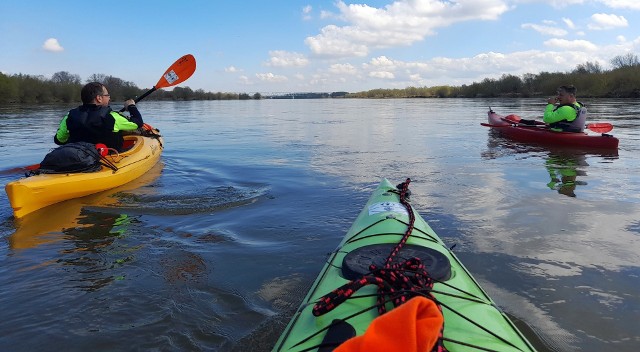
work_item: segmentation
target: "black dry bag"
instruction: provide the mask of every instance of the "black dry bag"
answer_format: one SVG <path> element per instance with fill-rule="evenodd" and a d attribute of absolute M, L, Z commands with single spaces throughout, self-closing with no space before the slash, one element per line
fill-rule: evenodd
<path fill-rule="evenodd" d="M 53 150 L 46 155 L 40 165 L 38 173 L 46 173 L 50 174 L 63 173 L 92 172 L 100 170 L 101 166 L 100 161 L 101 157 L 94 144 L 83 142 L 75 142 L 63 145 Z"/>

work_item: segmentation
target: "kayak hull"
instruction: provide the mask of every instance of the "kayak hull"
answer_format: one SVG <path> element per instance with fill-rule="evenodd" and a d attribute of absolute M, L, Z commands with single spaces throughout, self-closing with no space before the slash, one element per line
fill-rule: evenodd
<path fill-rule="evenodd" d="M 117 155 L 108 155 L 106 159 L 110 161 L 119 169 L 115 171 L 103 165 L 100 171 L 85 173 L 50 174 L 42 174 L 24 178 L 8 183 L 5 187 L 16 220 L 44 207 L 70 199 L 82 197 L 117 187 L 138 178 L 149 170 L 158 162 L 163 148 L 161 137 L 145 137 L 138 135 L 126 135 L 124 144 L 134 144 L 130 149 Z"/>
<path fill-rule="evenodd" d="M 396 188 L 388 180 L 383 179 L 336 250 L 331 253 L 324 267 L 318 276 L 301 305 L 280 337 L 272 351 L 316 351 L 327 334 L 326 330 L 334 321 L 343 320 L 353 327 L 357 335 L 362 335 L 374 319 L 379 316 L 376 306 L 376 285 L 369 285 L 362 288 L 355 295 L 326 314 L 316 317 L 312 313 L 313 305 L 325 295 L 348 282 L 354 277 L 348 267 L 353 263 L 348 258 L 371 247 L 375 249 L 368 254 L 379 252 L 385 260 L 389 252 L 374 247 L 386 245 L 390 250 L 401 240 L 409 225 L 409 213 L 401 202 Z M 399 255 L 407 248 L 412 248 L 413 252 L 404 255 L 410 257 L 417 252 L 429 253 L 429 258 L 420 257 L 427 265 L 430 275 L 438 276 L 443 283 L 436 281 L 433 288 L 433 294 L 442 305 L 444 320 L 444 344 L 450 352 L 469 350 L 469 344 L 492 350 L 503 351 L 531 351 L 535 350 L 504 313 L 499 310 L 469 272 L 416 211 L 411 209 L 415 217 L 414 230 Z M 483 328 L 504 339 L 507 343 L 486 332 Z M 472 323 L 459 315 L 468 317 L 477 324 Z M 363 265 L 372 262 L 366 254 L 367 261 Z M 382 259 L 376 256 L 373 261 L 377 262 Z"/>
<path fill-rule="evenodd" d="M 515 125 L 503 120 L 504 116 L 497 114 L 492 111 L 488 111 L 488 126 L 495 130 L 505 137 L 519 142 L 562 147 L 567 147 L 588 149 L 611 150 L 617 150 L 619 141 L 616 137 L 606 134 L 593 135 L 586 133 L 560 132 L 551 131 L 543 126 L 537 126 Z"/>

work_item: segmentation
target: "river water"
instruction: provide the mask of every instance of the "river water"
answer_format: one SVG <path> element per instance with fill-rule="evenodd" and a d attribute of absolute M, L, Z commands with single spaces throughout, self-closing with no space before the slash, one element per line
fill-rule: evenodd
<path fill-rule="evenodd" d="M 593 122 L 611 122 L 621 145 L 617 153 L 549 150 L 510 142 L 481 126 L 489 106 L 502 115 L 516 113 L 526 118 L 539 117 L 544 107 L 543 99 L 395 99 L 385 100 L 329 99 L 183 102 L 140 102 L 145 121 L 160 129 L 166 143 L 161 162 L 144 177 L 115 190 L 52 206 L 16 222 L 4 191 L 0 196 L 0 351 L 112 351 L 116 350 L 269 351 L 330 253 L 340 241 L 382 177 L 398 183 L 410 176 L 413 205 L 457 255 L 502 309 L 515 319 L 542 350 L 573 351 L 637 351 L 640 347 L 640 136 L 640 103 L 626 100 L 586 100 Z M 61 116 L 70 106 L 0 106 L 0 185 L 21 177 L 7 169 L 38 163 L 53 144 L 51 140 Z"/>

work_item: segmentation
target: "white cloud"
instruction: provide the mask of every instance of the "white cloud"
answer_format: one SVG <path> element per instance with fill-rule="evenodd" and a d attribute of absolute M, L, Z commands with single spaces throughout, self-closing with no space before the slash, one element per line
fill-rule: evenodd
<path fill-rule="evenodd" d="M 544 42 L 547 51 L 529 50 L 509 53 L 489 52 L 461 58 L 436 57 L 419 61 L 405 61 L 394 59 L 392 51 L 381 52 L 377 55 L 369 56 L 374 50 L 413 44 L 445 26 L 469 19 L 481 20 L 493 13 L 499 15 L 508 9 L 482 13 L 481 8 L 500 9 L 501 0 L 486 0 L 476 3 L 472 0 L 463 0 L 456 2 L 429 0 L 422 1 L 398 0 L 386 6 L 377 8 L 367 5 L 347 5 L 341 0 L 337 0 L 338 13 L 320 12 L 320 16 L 333 22 L 320 29 L 318 34 L 305 40 L 314 55 L 305 55 L 284 51 L 271 51 L 268 66 L 281 68 L 322 64 L 311 60 L 326 58 L 351 57 L 348 63 L 324 62 L 326 66 L 316 68 L 315 73 L 307 72 L 291 73 L 286 76 L 278 76 L 273 73 L 263 73 L 255 76 L 263 82 L 289 82 L 297 87 L 331 90 L 370 89 L 384 87 L 459 85 L 482 81 L 486 78 L 499 78 L 504 74 L 522 75 L 526 73 L 569 71 L 587 61 L 599 63 L 605 67 L 612 57 L 635 50 L 640 46 L 640 37 L 634 40 L 618 37 L 615 43 L 600 47 L 587 40 L 568 40 L 560 38 L 568 35 L 577 36 L 584 35 L 583 26 L 576 25 L 573 18 L 564 17 L 557 21 L 543 20 L 537 23 L 522 24 L 522 28 L 555 37 Z M 591 22 L 602 25 L 623 24 L 624 17 L 611 15 L 592 17 Z M 567 0 L 573 4 L 581 1 Z"/>
<path fill-rule="evenodd" d="M 271 57 L 267 63 L 267 66 L 278 67 L 303 67 L 307 65 L 310 61 L 302 54 L 293 52 L 289 52 L 280 50 L 276 50 L 274 51 L 270 51 L 269 53 Z"/>
<path fill-rule="evenodd" d="M 537 32 L 543 35 L 550 36 L 564 36 L 568 34 L 566 30 L 556 27 L 547 26 L 528 23 L 526 23 L 521 25 L 521 28 L 526 29 L 532 29 Z"/>
<path fill-rule="evenodd" d="M 392 72 L 384 71 L 373 71 L 369 73 L 369 77 L 375 78 L 386 79 L 393 79 L 396 77 L 395 76 Z"/>
<path fill-rule="evenodd" d="M 598 49 L 596 45 L 588 41 L 584 40 L 571 40 L 559 39 L 556 38 L 548 40 L 543 43 L 548 46 L 553 47 L 569 50 L 575 50 L 594 51 Z"/>
<path fill-rule="evenodd" d="M 238 79 L 239 83 L 243 85 L 252 85 L 253 83 L 247 76 L 243 75 L 241 75 Z"/>
<path fill-rule="evenodd" d="M 311 17 L 312 7 L 311 5 L 306 5 L 302 10 L 303 15 L 302 16 L 304 20 L 309 20 L 313 17 Z"/>
<path fill-rule="evenodd" d="M 354 62 L 347 64 L 334 64 L 314 75 L 305 83 L 318 89 L 355 91 L 378 88 L 405 88 L 409 86 L 429 86 L 450 85 L 457 86 L 481 81 L 486 78 L 500 78 L 504 73 L 519 76 L 544 72 L 560 72 L 574 70 L 578 64 L 588 62 L 597 62 L 605 68 L 614 56 L 636 51 L 640 46 L 640 37 L 608 46 L 598 47 L 590 42 L 582 40 L 551 39 L 545 43 L 551 49 L 547 51 L 530 50 L 506 53 L 488 52 L 469 57 L 456 58 L 440 57 L 419 61 L 404 61 L 395 59 L 388 55 L 375 57 L 360 63 Z"/>
<path fill-rule="evenodd" d="M 629 51 L 629 46 L 606 47 L 595 50 L 595 45 L 582 41 L 570 41 L 558 39 L 556 44 L 563 51 L 544 51 L 532 50 L 509 53 L 488 52 L 469 57 L 452 59 L 452 58 L 439 57 L 424 61 L 408 62 L 386 58 L 397 70 L 383 69 L 370 64 L 363 64 L 363 69 L 369 77 L 389 79 L 393 76 L 396 80 L 390 84 L 400 87 L 412 86 L 417 83 L 426 86 L 469 84 L 473 82 L 479 82 L 486 78 L 498 78 L 503 74 L 511 74 L 519 76 L 529 73 L 568 71 L 573 69 L 579 64 L 587 61 L 598 62 L 604 66 L 608 63 L 611 57 Z M 594 51 L 584 51 L 585 48 Z"/>
<path fill-rule="evenodd" d="M 562 20 L 569 29 L 575 29 L 576 27 L 574 23 L 571 19 L 566 18 L 562 18 Z"/>
<path fill-rule="evenodd" d="M 232 73 L 241 72 L 242 70 L 237 68 L 233 66 L 228 66 L 230 67 L 227 67 L 223 70 L 226 72 Z"/>
<path fill-rule="evenodd" d="M 324 20 L 325 19 L 335 18 L 336 17 L 335 14 L 332 13 L 328 11 L 322 10 L 320 14 L 320 18 Z"/>
<path fill-rule="evenodd" d="M 337 75 L 344 74 L 354 75 L 357 73 L 357 69 L 352 65 L 348 63 L 346 64 L 333 64 L 329 67 L 328 71 L 333 74 L 339 74 Z"/>
<path fill-rule="evenodd" d="M 259 80 L 267 82 L 274 83 L 284 82 L 288 81 L 287 77 L 280 75 L 276 75 L 272 73 L 257 73 L 256 76 Z"/>
<path fill-rule="evenodd" d="M 335 3 L 340 13 L 335 16 L 348 24 L 344 26 L 329 25 L 321 29 L 320 34 L 306 38 L 305 42 L 314 54 L 318 55 L 336 57 L 360 57 L 368 55 L 371 50 L 403 46 L 407 46 L 435 33 L 435 29 L 445 27 L 458 22 L 473 20 L 495 20 L 501 14 L 507 11 L 509 7 L 501 0 L 461 0 L 454 2 L 445 2 L 437 0 L 414 1 L 410 0 L 398 0 L 382 8 L 377 8 L 364 4 L 345 4 L 342 0 Z"/>
<path fill-rule="evenodd" d="M 547 2 L 553 7 L 557 9 L 561 9 L 569 7 L 573 5 L 580 5 L 585 3 L 585 0 L 545 0 L 540 2 Z M 524 1 L 527 2 L 536 2 L 534 1 Z"/>
<path fill-rule="evenodd" d="M 393 60 L 391 60 L 385 56 L 381 56 L 376 58 L 372 58 L 370 62 L 371 65 L 376 67 L 395 68 L 395 65 L 396 66 Z"/>
<path fill-rule="evenodd" d="M 640 1 L 636 0 L 601 0 L 602 3 L 609 7 L 616 9 L 623 9 L 640 10 Z"/>
<path fill-rule="evenodd" d="M 365 57 L 369 52 L 367 45 L 350 39 L 345 35 L 343 35 L 344 30 L 341 28 L 334 25 L 330 25 L 321 29 L 321 34 L 314 37 L 306 37 L 305 42 L 314 54 L 321 55 L 339 57 Z"/>
<path fill-rule="evenodd" d="M 56 38 L 48 38 L 44 43 L 42 47 L 45 51 L 57 52 L 61 52 L 65 49 L 61 46 Z"/>
<path fill-rule="evenodd" d="M 591 16 L 592 21 L 588 26 L 589 29 L 596 30 L 603 30 L 616 28 L 621 27 L 628 27 L 628 22 L 625 17 L 612 14 L 606 14 L 598 13 Z"/>
<path fill-rule="evenodd" d="M 410 74 L 409 77 L 410 80 L 415 82 L 419 82 L 423 81 L 423 79 L 420 74 Z"/>

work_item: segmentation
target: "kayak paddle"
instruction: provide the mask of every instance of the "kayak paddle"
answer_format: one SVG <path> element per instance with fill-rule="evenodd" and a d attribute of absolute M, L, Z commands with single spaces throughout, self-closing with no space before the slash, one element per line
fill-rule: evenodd
<path fill-rule="evenodd" d="M 539 126 L 546 125 L 544 122 L 532 120 L 528 120 L 522 119 L 519 116 L 511 114 L 501 119 L 506 122 L 518 124 L 528 126 Z M 599 133 L 605 133 L 609 132 L 613 129 L 613 125 L 609 123 L 590 123 L 585 125 L 586 128 L 594 132 Z"/>
<path fill-rule="evenodd" d="M 591 123 L 584 126 L 588 129 L 594 132 L 599 133 L 607 133 L 613 129 L 613 125 L 609 123 Z M 480 122 L 481 126 L 493 128 L 506 127 L 512 127 L 515 123 L 511 121 L 509 125 L 501 125 L 485 123 L 481 123 Z M 516 124 L 520 127 L 537 128 L 544 128 L 543 126 L 539 125 Z"/>
<path fill-rule="evenodd" d="M 196 62 L 194 56 L 190 54 L 187 54 L 175 61 L 165 72 L 158 81 L 155 86 L 134 100 L 137 103 L 158 89 L 170 87 L 181 83 L 190 78 L 195 71 L 196 67 Z M 1 171 L 0 174 L 10 174 L 22 171 L 28 171 L 37 169 L 41 166 L 38 163 L 23 167 L 18 167 Z M 124 111 L 124 108 L 119 111 Z"/>
<path fill-rule="evenodd" d="M 34 165 L 30 165 L 22 167 L 17 167 L 9 169 L 4 170 L 0 172 L 0 174 L 11 174 L 24 171 L 29 171 L 37 169 L 40 167 L 40 164 L 32 164 Z"/>

